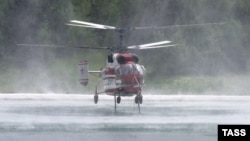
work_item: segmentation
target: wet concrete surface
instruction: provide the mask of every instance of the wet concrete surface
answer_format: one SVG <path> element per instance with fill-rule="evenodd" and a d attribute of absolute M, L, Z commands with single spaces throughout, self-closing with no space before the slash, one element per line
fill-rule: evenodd
<path fill-rule="evenodd" d="M 19 140 L 32 141 L 34 140 L 39 141 L 53 141 L 57 140 L 64 141 L 93 141 L 97 140 L 112 141 L 129 141 L 133 140 L 140 141 L 162 141 L 171 140 L 180 141 L 184 140 L 201 141 L 217 141 L 217 124 L 250 124 L 250 96 L 219 96 L 207 95 L 203 96 L 199 95 L 144 95 L 140 113 L 139 115 L 137 105 L 134 104 L 134 97 L 122 97 L 121 103 L 117 105 L 117 111 L 114 110 L 114 99 L 112 96 L 100 95 L 98 104 L 94 104 L 93 99 L 93 95 L 67 94 L 0 94 L 0 139 L 6 141 L 21 141 Z"/>

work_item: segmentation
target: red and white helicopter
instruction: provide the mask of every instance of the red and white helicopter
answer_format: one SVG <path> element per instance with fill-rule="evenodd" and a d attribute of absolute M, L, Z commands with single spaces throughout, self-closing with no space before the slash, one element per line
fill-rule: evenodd
<path fill-rule="evenodd" d="M 71 21 L 65 25 L 81 27 L 98 29 L 105 30 L 113 30 L 118 32 L 120 41 L 119 46 L 115 47 L 96 47 L 82 46 L 78 46 L 75 48 L 92 49 L 106 49 L 111 51 L 106 60 L 106 66 L 99 71 L 88 71 L 88 61 L 86 60 L 80 62 L 78 66 L 79 70 L 80 83 L 85 86 L 88 84 L 89 77 L 89 73 L 99 73 L 100 79 L 97 83 L 95 89 L 94 99 L 94 103 L 98 104 L 98 95 L 104 93 L 105 93 L 114 97 L 114 105 L 115 111 L 117 106 L 121 101 L 121 96 L 135 96 L 135 102 L 138 106 L 139 111 L 140 113 L 140 105 L 143 102 L 142 89 L 141 87 L 144 85 L 144 75 L 146 71 L 143 65 L 139 64 L 139 59 L 137 55 L 133 53 L 129 52 L 129 50 L 137 49 L 138 50 L 150 49 L 170 47 L 179 45 L 166 40 L 158 42 L 144 44 L 140 45 L 124 46 L 124 32 L 131 30 L 152 29 L 162 29 L 180 27 L 202 26 L 207 25 L 221 25 L 225 23 L 211 23 L 197 24 L 179 25 L 163 26 L 141 27 L 124 27 L 126 28 L 110 26 L 88 22 L 75 20 L 71 20 Z M 33 46 L 50 47 L 66 47 L 61 45 L 49 45 L 27 44 L 16 44 L 18 45 L 35 47 Z M 103 86 L 103 90 L 98 90 L 98 87 L 101 83 Z"/>
<path fill-rule="evenodd" d="M 105 47 L 80 47 L 78 48 L 99 49 L 107 49 L 111 50 L 111 54 L 108 55 L 106 61 L 106 66 L 99 71 L 88 71 L 88 61 L 86 60 L 79 62 L 79 68 L 80 84 L 87 86 L 89 78 L 89 73 L 99 73 L 100 79 L 97 83 L 95 89 L 94 99 L 94 103 L 98 104 L 98 95 L 104 93 L 108 95 L 114 96 L 115 111 L 117 106 L 121 101 L 121 97 L 126 96 L 135 96 L 135 102 L 138 106 L 139 111 L 140 113 L 140 105 L 143 101 L 142 90 L 141 86 L 144 85 L 144 75 L 146 70 L 144 66 L 139 63 L 139 59 L 137 55 L 128 51 L 134 49 L 149 49 L 167 47 L 175 46 L 178 44 L 171 44 L 171 41 L 163 41 L 157 42 L 140 45 L 126 46 L 128 47 L 123 46 L 124 31 L 129 30 L 133 30 L 138 29 L 143 27 L 125 28 L 121 28 L 82 21 L 75 20 L 71 20 L 67 25 L 91 28 L 115 30 L 118 31 L 120 39 L 120 47 L 113 48 Z M 103 90 L 98 90 L 99 83 L 103 85 Z M 147 26 L 143 28 L 148 28 Z"/>
<path fill-rule="evenodd" d="M 89 77 L 88 76 L 89 73 L 99 73 L 100 79 L 97 83 L 95 89 L 94 99 L 94 103 L 98 104 L 98 95 L 104 93 L 105 93 L 114 97 L 114 105 L 115 111 L 117 106 L 121 101 L 121 96 L 135 96 L 135 102 L 138 106 L 138 107 L 140 113 L 140 105 L 143 101 L 142 90 L 141 86 L 144 85 L 144 75 L 146 70 L 143 65 L 139 64 L 139 59 L 137 55 L 133 53 L 129 52 L 129 50 L 136 49 L 149 49 L 169 47 L 175 46 L 178 44 L 172 44 L 172 42 L 167 40 L 163 41 L 145 44 L 140 45 L 126 46 L 123 45 L 124 36 L 124 32 L 128 30 L 149 29 L 162 29 L 176 27 L 201 26 L 205 25 L 218 24 L 223 24 L 221 23 L 208 23 L 202 24 L 180 25 L 167 26 L 147 27 L 134 27 L 130 28 L 128 27 L 124 28 L 104 25 L 82 21 L 75 20 L 71 20 L 67 25 L 80 27 L 100 29 L 107 30 L 114 30 L 118 32 L 120 39 L 120 43 L 119 47 L 112 48 L 110 47 L 80 47 L 78 48 L 99 49 L 107 49 L 111 50 L 111 54 L 108 55 L 106 61 L 106 66 L 99 71 L 88 71 L 88 64 L 87 60 L 81 61 L 79 64 L 79 69 L 80 83 L 87 86 Z M 98 86 L 102 81 L 103 90 L 98 90 Z"/>

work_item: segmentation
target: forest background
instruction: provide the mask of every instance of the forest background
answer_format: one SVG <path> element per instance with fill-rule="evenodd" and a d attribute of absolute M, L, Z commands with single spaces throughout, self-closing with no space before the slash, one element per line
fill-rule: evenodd
<path fill-rule="evenodd" d="M 133 52 L 140 56 L 140 63 L 144 65 L 147 69 L 145 81 L 146 85 L 143 89 L 144 93 L 151 94 L 232 94 L 248 95 L 250 89 L 250 37 L 250 27 L 249 23 L 250 15 L 250 0 L 216 0 L 0 0 L 0 93 L 93 93 L 95 84 L 98 78 L 94 76 L 91 77 L 89 86 L 85 87 L 81 86 L 78 80 L 77 66 L 80 60 L 84 59 L 89 60 L 89 66 L 91 70 L 98 70 L 105 65 L 105 59 L 108 51 L 98 50 L 85 50 L 73 48 L 76 46 L 91 46 L 95 47 L 108 46 L 115 46 L 119 45 L 117 32 L 66 26 L 65 23 L 74 19 L 114 26 L 122 27 L 145 26 L 161 26 L 191 24 L 213 23 L 226 22 L 222 25 L 216 25 L 172 28 L 157 30 L 144 30 L 127 32 L 125 35 L 125 44 L 130 45 L 169 40 L 181 45 L 175 47 Z M 30 44 L 39 44 L 62 45 L 67 46 L 67 48 L 52 48 L 16 46 L 21 43 Z"/>

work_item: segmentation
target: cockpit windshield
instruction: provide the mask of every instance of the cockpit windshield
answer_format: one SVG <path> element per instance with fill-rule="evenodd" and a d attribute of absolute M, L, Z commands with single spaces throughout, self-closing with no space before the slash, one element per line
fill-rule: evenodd
<path fill-rule="evenodd" d="M 119 66 L 115 69 L 116 73 L 116 74 L 120 75 L 129 74 L 139 74 L 143 75 L 144 73 L 144 67 L 138 64 L 124 64 Z"/>

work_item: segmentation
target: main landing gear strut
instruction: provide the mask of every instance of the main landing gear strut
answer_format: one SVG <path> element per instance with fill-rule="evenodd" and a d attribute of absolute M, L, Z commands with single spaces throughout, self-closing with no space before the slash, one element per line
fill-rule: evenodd
<path fill-rule="evenodd" d="M 143 100 L 143 98 L 141 94 L 140 93 L 136 95 L 135 98 L 135 104 L 139 105 L 138 106 L 139 114 L 140 112 L 140 104 L 142 104 Z M 120 104 L 121 100 L 121 96 L 120 95 L 118 96 L 117 97 L 115 93 L 114 96 L 114 106 L 115 112 L 117 108 L 117 104 Z M 98 94 L 97 92 L 94 96 L 94 103 L 97 104 L 98 102 Z"/>

